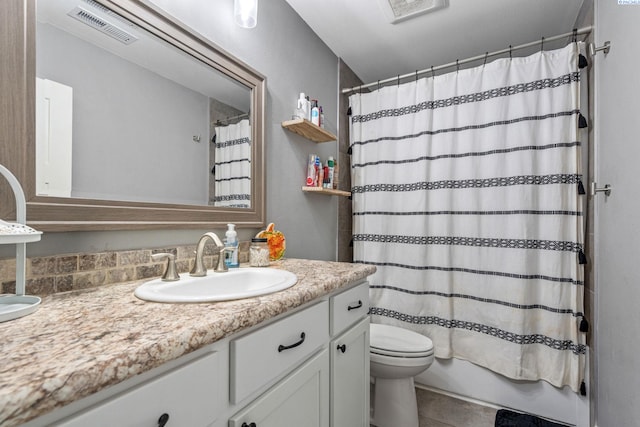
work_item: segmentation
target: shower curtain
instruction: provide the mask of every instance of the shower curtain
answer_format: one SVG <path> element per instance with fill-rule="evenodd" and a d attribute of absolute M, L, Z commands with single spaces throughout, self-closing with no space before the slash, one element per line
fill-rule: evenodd
<path fill-rule="evenodd" d="M 545 380 L 558 387 L 567 385 L 577 392 L 583 379 L 585 334 L 578 329 L 583 317 L 583 230 L 580 143 L 578 139 L 579 99 L 578 42 L 561 49 L 537 53 L 527 57 L 499 59 L 482 66 L 381 88 L 373 92 L 350 95 L 351 127 L 354 262 L 377 265 L 377 272 L 369 278 L 372 322 L 392 324 L 419 332 L 433 339 L 436 358 L 461 358 L 514 379 Z"/>
<path fill-rule="evenodd" d="M 215 143 L 215 181 L 213 202 L 215 206 L 240 207 L 251 207 L 251 127 L 248 119 L 243 119 L 237 123 L 224 126 L 218 126 L 214 129 L 216 134 Z"/>

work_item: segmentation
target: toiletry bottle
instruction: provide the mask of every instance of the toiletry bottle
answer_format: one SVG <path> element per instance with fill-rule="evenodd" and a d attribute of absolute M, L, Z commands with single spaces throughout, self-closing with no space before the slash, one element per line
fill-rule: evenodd
<path fill-rule="evenodd" d="M 313 100 L 313 106 L 311 112 L 311 121 L 314 125 L 319 126 L 320 124 L 320 115 L 319 111 L 318 102 L 317 100 Z"/>
<path fill-rule="evenodd" d="M 324 169 L 321 165 L 319 169 L 318 178 L 317 187 L 323 187 L 324 179 Z"/>
<path fill-rule="evenodd" d="M 294 116 L 297 118 L 306 118 L 308 115 L 306 111 L 307 102 L 306 101 L 305 95 L 304 93 L 300 93 L 299 98 L 297 102 L 296 108 Z"/>
<path fill-rule="evenodd" d="M 322 106 L 319 107 L 320 113 L 320 127 L 323 128 L 324 128 L 325 123 L 324 114 Z"/>
<path fill-rule="evenodd" d="M 238 256 L 238 246 L 237 233 L 235 230 L 235 224 L 227 224 L 228 228 L 226 232 L 225 246 L 228 250 L 225 250 L 225 263 L 228 268 L 235 268 L 239 267 Z"/>
<path fill-rule="evenodd" d="M 332 156 L 330 156 L 327 161 L 328 171 L 328 177 L 327 188 L 332 189 L 334 188 L 334 174 L 335 170 L 334 168 L 335 164 L 334 160 Z"/>
<path fill-rule="evenodd" d="M 306 119 L 310 121 L 311 121 L 311 107 L 312 109 L 311 102 L 309 96 L 306 96 L 305 99 L 306 100 L 305 107 L 305 111 L 307 115 L 305 118 Z"/>
<path fill-rule="evenodd" d="M 339 185 L 339 167 L 338 163 L 334 160 L 333 175 L 333 189 L 338 189 Z"/>
<path fill-rule="evenodd" d="M 323 182 L 319 179 L 320 177 L 320 172 L 322 169 L 321 161 L 319 156 L 315 156 L 315 171 L 314 186 L 321 186 L 321 182 Z"/>
<path fill-rule="evenodd" d="M 324 166 L 323 171 L 323 182 L 322 187 L 325 188 L 330 188 L 329 186 L 330 184 L 329 179 L 330 181 L 329 172 L 329 168 L 328 163 L 327 161 L 327 165 Z"/>
<path fill-rule="evenodd" d="M 315 165 L 316 159 L 316 155 L 313 154 L 309 156 L 307 167 L 306 186 L 314 186 L 314 184 L 316 173 Z"/>

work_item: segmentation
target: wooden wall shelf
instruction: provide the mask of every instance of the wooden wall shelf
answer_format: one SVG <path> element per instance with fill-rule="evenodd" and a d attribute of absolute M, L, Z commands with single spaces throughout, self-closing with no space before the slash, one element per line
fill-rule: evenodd
<path fill-rule="evenodd" d="M 334 189 L 330 189 L 319 187 L 315 187 L 303 186 L 302 189 L 303 192 L 314 193 L 328 195 L 334 195 L 336 196 L 351 197 L 351 192 Z"/>
<path fill-rule="evenodd" d="M 332 141 L 336 141 L 337 137 L 333 134 L 320 127 L 305 119 L 296 119 L 282 122 L 282 127 L 312 141 L 319 143 Z"/>

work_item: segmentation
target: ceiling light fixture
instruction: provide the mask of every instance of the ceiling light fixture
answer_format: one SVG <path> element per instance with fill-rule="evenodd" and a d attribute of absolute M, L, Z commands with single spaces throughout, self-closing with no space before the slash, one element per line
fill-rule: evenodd
<path fill-rule="evenodd" d="M 389 22 L 395 24 L 415 17 L 425 13 L 432 12 L 447 6 L 447 0 L 379 0 L 378 2 Z"/>
<path fill-rule="evenodd" d="M 257 24 L 257 14 L 258 0 L 234 0 L 234 18 L 237 25 L 244 28 L 254 28 Z"/>

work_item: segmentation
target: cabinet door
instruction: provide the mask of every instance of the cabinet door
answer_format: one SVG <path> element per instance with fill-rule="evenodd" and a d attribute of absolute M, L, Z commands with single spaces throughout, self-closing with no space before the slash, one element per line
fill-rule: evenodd
<path fill-rule="evenodd" d="M 365 318 L 348 330 L 344 334 L 332 341 L 330 346 L 331 356 L 331 391 L 330 395 L 331 409 L 331 427 L 360 427 L 369 426 L 369 385 L 370 381 L 369 360 L 369 319 Z"/>
<path fill-rule="evenodd" d="M 305 363 L 299 368 L 242 410 L 229 420 L 229 427 L 246 427 L 250 426 L 263 427 L 329 427 L 328 408 L 329 357 L 326 348 Z"/>

